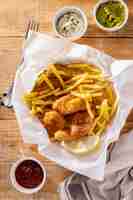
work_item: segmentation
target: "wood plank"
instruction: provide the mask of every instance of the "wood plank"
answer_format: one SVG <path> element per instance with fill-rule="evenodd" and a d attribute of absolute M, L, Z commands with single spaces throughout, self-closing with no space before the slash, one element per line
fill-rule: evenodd
<path fill-rule="evenodd" d="M 2 93 L 7 87 L 8 89 L 9 84 L 11 84 L 11 82 L 15 74 L 17 64 L 18 64 L 20 59 L 20 55 L 22 43 L 22 38 L 3 37 L 1 38 L 0 36 L 0 59 L 1 63 L 0 67 L 1 71 L 0 72 L 0 93 Z"/>
<path fill-rule="evenodd" d="M 15 114 L 13 109 L 4 107 L 0 107 L 0 120 L 10 120 L 8 119 L 12 120 L 10 119 L 15 119 Z M 4 90 L 3 89 L 3 91 L 4 91 Z"/>
<path fill-rule="evenodd" d="M 99 50 L 104 52 L 114 57 L 114 58 L 121 59 L 133 59 L 133 50 L 132 39 L 130 38 L 83 38 L 78 41 L 77 42 L 81 44 L 85 44 L 93 47 L 99 49 Z"/>
<path fill-rule="evenodd" d="M 77 0 L 65 0 L 61 1 L 57 0 L 40 0 L 40 15 L 41 31 L 46 31 L 51 32 L 53 31 L 52 26 L 52 21 L 53 17 L 57 11 L 61 8 L 65 6 L 73 5 L 79 7 L 84 10 L 86 14 L 88 17 L 88 21 L 89 25 L 88 26 L 88 30 L 86 34 L 85 33 L 85 37 L 93 37 L 97 38 L 102 37 L 133 37 L 133 25 L 132 21 L 133 17 L 133 8 L 132 10 L 133 5 L 133 1 L 128 1 L 129 11 L 129 17 L 128 24 L 121 30 L 117 32 L 113 33 L 108 33 L 104 31 L 103 31 L 96 27 L 92 14 L 92 11 L 96 1 L 92 0 L 83 0 L 85 1 Z"/>
<path fill-rule="evenodd" d="M 23 35 L 24 31 L 24 25 L 28 17 L 33 17 L 37 19 L 38 21 L 39 17 L 39 1 L 37 0 L 25 0 L 21 1 L 15 0 L 9 1 L 11 0 L 6 0 L 8 1 L 3 1 L 0 6 L 0 36 L 6 36 Z"/>
<path fill-rule="evenodd" d="M 20 138 L 18 123 L 17 124 L 16 120 L 0 120 L 0 136 L 1 140 L 4 140 L 5 142 L 5 139 L 8 140 L 16 138 L 18 139 L 19 136 Z"/>

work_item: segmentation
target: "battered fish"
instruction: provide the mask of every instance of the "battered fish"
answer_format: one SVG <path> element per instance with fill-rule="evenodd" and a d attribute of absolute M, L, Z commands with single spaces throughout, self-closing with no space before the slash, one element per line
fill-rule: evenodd
<path fill-rule="evenodd" d="M 79 112 L 74 115 L 72 120 L 72 124 L 71 124 L 69 129 L 65 129 L 56 131 L 54 135 L 55 139 L 55 140 L 60 141 L 72 141 L 78 139 L 79 139 L 84 136 L 93 134 L 90 132 L 89 132 L 92 126 L 93 121 L 92 120 L 88 114 L 87 112 Z"/>
<path fill-rule="evenodd" d="M 54 136 L 54 134 L 56 131 L 64 128 L 65 121 L 62 115 L 56 111 L 48 111 L 50 112 L 46 112 L 44 116 L 43 121 L 45 128 L 49 131 L 47 132 L 51 135 L 49 136 Z"/>
<path fill-rule="evenodd" d="M 76 112 L 85 110 L 86 108 L 84 101 L 78 97 L 75 97 L 71 95 L 66 95 L 62 97 L 55 101 L 53 105 L 53 109 L 58 111 L 59 112 L 64 115 L 71 114 Z"/>
<path fill-rule="evenodd" d="M 70 141 L 75 140 L 80 138 L 80 136 L 76 135 L 72 135 L 74 136 L 70 135 L 70 130 L 68 129 L 63 129 L 65 130 L 60 130 L 56 131 L 54 137 L 56 138 L 54 139 L 61 142 L 62 141 Z"/>

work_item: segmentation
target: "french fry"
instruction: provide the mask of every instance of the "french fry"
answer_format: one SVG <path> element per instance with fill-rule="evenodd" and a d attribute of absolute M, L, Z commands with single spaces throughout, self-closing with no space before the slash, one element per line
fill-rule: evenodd
<path fill-rule="evenodd" d="M 97 124 L 100 128 L 104 126 L 106 122 L 106 121 L 105 119 L 102 123 L 99 121 L 97 121 Z"/>
<path fill-rule="evenodd" d="M 55 95 L 57 96 L 61 95 L 66 94 L 75 88 L 81 83 L 83 83 L 81 82 L 87 78 L 87 74 L 82 74 L 84 75 L 80 76 L 80 79 L 75 82 L 75 83 L 68 86 L 67 87 L 67 88 L 61 91 L 60 91 Z"/>
<path fill-rule="evenodd" d="M 95 90 L 93 91 L 95 91 L 103 89 L 107 86 L 104 85 L 92 84 L 83 84 L 79 86 L 83 89 Z"/>
<path fill-rule="evenodd" d="M 106 122 L 103 123 L 103 124 L 96 133 L 96 135 L 99 135 L 100 136 L 104 131 L 106 127 Z"/>
<path fill-rule="evenodd" d="M 64 71 L 58 70 L 59 75 L 63 76 L 70 77 L 70 73 L 69 75 L 68 73 Z"/>
<path fill-rule="evenodd" d="M 52 91 L 48 93 L 37 97 L 37 99 L 45 99 L 47 97 L 54 95 L 56 96 L 56 93 L 61 89 L 58 88 L 54 90 L 52 90 Z"/>
<path fill-rule="evenodd" d="M 91 109 L 89 102 L 85 99 L 86 108 L 89 115 L 91 119 L 94 119 L 94 115 Z"/>
<path fill-rule="evenodd" d="M 29 92 L 31 93 L 26 93 L 23 97 L 24 100 L 30 99 L 29 100 L 37 96 L 37 92 Z"/>
<path fill-rule="evenodd" d="M 65 90 L 61 90 L 57 92 L 56 91 L 55 96 L 65 95 L 69 93 L 69 91 Z"/>
<path fill-rule="evenodd" d="M 37 81 L 37 85 L 39 85 L 43 83 L 43 82 L 47 82 L 46 83 L 49 87 L 50 89 L 54 90 L 54 87 L 52 83 L 49 79 L 47 75 L 47 74 L 42 73 Z"/>
<path fill-rule="evenodd" d="M 95 97 L 99 97 L 102 96 L 102 92 L 95 92 L 97 93 L 92 93 L 91 96 L 95 98 Z"/>
<path fill-rule="evenodd" d="M 108 106 L 107 99 L 105 99 L 102 103 L 102 105 L 100 107 L 100 113 L 98 117 L 97 116 L 96 124 L 98 125 L 99 129 L 96 134 L 98 134 L 98 135 L 102 133 L 100 132 L 104 132 L 103 131 L 106 127 L 106 123 L 107 123 L 110 117 L 109 111 L 110 109 L 109 108 L 111 107 Z"/>
<path fill-rule="evenodd" d="M 83 73 L 85 74 L 80 75 L 82 74 L 78 75 L 77 75 L 73 77 L 64 83 L 68 84 L 72 82 L 80 79 L 81 77 L 82 76 L 88 73 Z"/>
<path fill-rule="evenodd" d="M 36 109 L 35 106 L 32 106 L 31 113 L 34 117 L 35 116 L 37 112 L 36 113 Z"/>
<path fill-rule="evenodd" d="M 83 84 L 87 84 L 94 83 L 94 80 L 92 80 L 88 79 L 90 80 L 85 80 L 81 83 Z"/>
<path fill-rule="evenodd" d="M 75 88 L 80 84 L 86 79 L 88 78 L 88 74 L 85 74 L 81 75 L 79 80 L 78 80 L 72 85 L 70 86 L 65 90 L 69 91 L 73 90 Z"/>
<path fill-rule="evenodd" d="M 74 63 L 72 64 L 68 64 L 67 67 L 72 68 L 76 68 L 83 69 L 81 68 L 89 69 L 89 70 L 94 72 L 97 73 L 101 73 L 101 70 L 91 65 L 83 63 Z"/>
<path fill-rule="evenodd" d="M 22 101 L 27 104 L 28 107 L 31 107 L 33 98 L 34 98 L 38 95 L 37 94 L 36 92 L 33 93 L 32 91 L 31 93 L 27 93 L 22 97 Z"/>
<path fill-rule="evenodd" d="M 108 96 L 109 100 L 109 103 L 112 104 L 114 100 L 112 88 L 111 84 L 110 86 L 109 84 L 107 88 L 106 86 L 106 92 Z"/>
<path fill-rule="evenodd" d="M 32 105 L 38 105 L 43 106 L 50 105 L 54 102 L 52 101 L 48 100 L 50 101 L 46 101 L 39 99 L 34 100 L 32 101 Z"/>
<path fill-rule="evenodd" d="M 70 93 L 74 96 L 84 99 L 91 100 L 91 96 L 90 93 L 79 93 L 75 91 L 73 91 Z"/>
<path fill-rule="evenodd" d="M 74 68 L 85 68 L 83 67 L 87 68 L 88 66 L 88 64 L 84 63 L 70 63 L 72 64 L 67 64 L 67 67 Z"/>
<path fill-rule="evenodd" d="M 92 125 L 92 127 L 91 127 L 89 132 L 92 134 L 92 133 L 95 134 L 94 130 L 96 126 L 97 122 L 97 119 L 95 119 Z"/>
<path fill-rule="evenodd" d="M 113 116 L 117 109 L 118 105 L 118 97 L 116 97 L 116 99 L 112 107 L 111 114 L 111 118 Z"/>
<path fill-rule="evenodd" d="M 41 107 L 36 107 L 36 113 L 41 113 L 42 115 L 44 111 L 43 110 Z"/>
<path fill-rule="evenodd" d="M 60 74 L 56 68 L 55 65 L 52 64 L 50 65 L 49 66 L 54 75 L 56 76 L 60 83 L 63 88 L 64 88 L 64 82 L 61 76 L 60 75 Z"/>
<path fill-rule="evenodd" d="M 37 96 L 40 96 L 44 94 L 48 94 L 51 90 L 49 88 L 47 89 L 43 90 L 45 91 L 41 91 L 37 92 Z"/>

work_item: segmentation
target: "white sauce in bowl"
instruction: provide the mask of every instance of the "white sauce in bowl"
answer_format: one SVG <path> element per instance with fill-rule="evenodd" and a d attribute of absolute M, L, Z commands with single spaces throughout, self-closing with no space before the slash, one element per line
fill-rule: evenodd
<path fill-rule="evenodd" d="M 71 37 L 78 33 L 82 32 L 84 29 L 84 22 L 82 18 L 78 13 L 73 12 L 70 12 L 66 13 L 61 16 L 60 17 L 57 22 L 56 25 L 57 30 L 59 33 L 60 34 L 65 37 Z"/>

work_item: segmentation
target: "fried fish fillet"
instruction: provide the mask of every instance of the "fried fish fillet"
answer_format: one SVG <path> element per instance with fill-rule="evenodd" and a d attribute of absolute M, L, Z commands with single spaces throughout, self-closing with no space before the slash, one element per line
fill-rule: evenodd
<path fill-rule="evenodd" d="M 91 118 L 90 117 L 87 112 L 78 112 L 76 113 L 75 113 L 72 120 L 72 124 L 71 124 L 69 129 L 65 129 L 56 131 L 54 135 L 55 139 L 55 140 L 60 141 L 72 141 L 78 139 L 79 139 L 84 136 L 89 135 L 91 135 L 91 133 L 89 132 L 92 126 L 93 122 Z"/>
<path fill-rule="evenodd" d="M 56 140 L 60 142 L 63 141 L 72 141 L 80 138 L 80 136 L 76 135 L 72 135 L 74 136 L 70 135 L 70 130 L 68 129 L 63 129 L 65 130 L 60 130 L 56 131 L 54 135 L 55 139 Z"/>
<path fill-rule="evenodd" d="M 86 135 L 90 135 L 91 133 L 89 132 L 92 126 L 93 122 L 92 118 L 91 118 L 87 112 L 79 112 L 75 114 L 72 121 L 71 130 L 70 134 L 73 136 L 76 135 L 80 135 L 81 137 Z"/>
<path fill-rule="evenodd" d="M 56 111 L 48 111 L 50 112 L 46 112 L 43 119 L 43 123 L 45 127 L 48 131 L 48 134 L 50 134 L 50 136 L 53 136 L 56 131 L 64 128 L 64 125 L 65 121 L 62 115 Z"/>
<path fill-rule="evenodd" d="M 62 97 L 61 97 L 55 101 L 53 105 L 53 109 L 58 111 L 59 112 L 64 115 L 71 114 L 76 112 L 85 110 L 86 108 L 84 101 L 78 97 L 75 97 L 71 95 L 66 95 Z"/>

